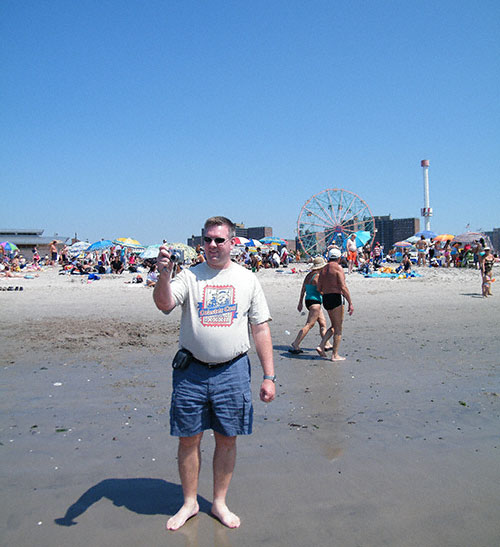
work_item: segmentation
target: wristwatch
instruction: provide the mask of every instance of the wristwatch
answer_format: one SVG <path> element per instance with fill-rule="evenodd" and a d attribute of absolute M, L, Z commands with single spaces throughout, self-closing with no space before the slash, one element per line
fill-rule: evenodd
<path fill-rule="evenodd" d="M 264 374 L 263 379 L 266 380 L 270 380 L 274 383 L 276 383 L 276 379 L 277 379 L 276 375 L 268 375 Z"/>

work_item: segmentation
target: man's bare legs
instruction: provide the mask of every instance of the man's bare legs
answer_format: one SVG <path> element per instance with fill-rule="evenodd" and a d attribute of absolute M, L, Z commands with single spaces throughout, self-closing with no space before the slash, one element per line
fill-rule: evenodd
<path fill-rule="evenodd" d="M 344 306 L 342 305 L 337 307 L 332 310 L 328 310 L 329 316 L 332 323 L 332 327 L 334 332 L 334 336 L 333 349 L 331 360 L 334 361 L 341 361 L 345 360 L 345 357 L 339 356 L 338 351 L 339 347 L 342 336 L 342 327 L 344 315 Z"/>
<path fill-rule="evenodd" d="M 211 511 L 213 515 L 219 519 L 222 523 L 230 528 L 236 528 L 240 526 L 240 521 L 239 517 L 230 511 L 226 504 L 226 497 L 227 493 L 234 469 L 236 460 L 236 436 L 228 437 L 214 431 L 215 441 L 215 449 L 213 461 L 213 468 L 214 494 L 213 503 Z"/>
<path fill-rule="evenodd" d="M 178 466 L 184 497 L 184 503 L 180 510 L 168 520 L 166 527 L 169 530 L 176 530 L 185 524 L 187 520 L 198 513 L 199 509 L 197 498 L 198 481 L 201 464 L 201 453 L 200 446 L 203 433 L 190 437 L 180 437 L 178 448 Z"/>
<path fill-rule="evenodd" d="M 325 349 L 326 344 L 333 334 L 333 328 L 329 327 L 326 331 L 321 341 L 319 346 L 316 349 L 319 355 L 325 358 L 327 357 L 326 353 L 325 352 L 326 347 Z"/>
<path fill-rule="evenodd" d="M 168 520 L 166 527 L 169 530 L 176 530 L 183 526 L 187 520 L 198 513 L 199 509 L 197 498 L 198 481 L 201 464 L 201 453 L 200 446 L 203 433 L 190 437 L 180 437 L 178 451 L 178 465 L 184 497 L 184 503 L 180 510 Z M 214 498 L 211 513 L 229 528 L 237 528 L 240 524 L 240 518 L 230 511 L 226 504 L 226 496 L 235 466 L 236 456 L 236 437 L 228 437 L 215 432 L 215 449 L 213 459 Z"/>

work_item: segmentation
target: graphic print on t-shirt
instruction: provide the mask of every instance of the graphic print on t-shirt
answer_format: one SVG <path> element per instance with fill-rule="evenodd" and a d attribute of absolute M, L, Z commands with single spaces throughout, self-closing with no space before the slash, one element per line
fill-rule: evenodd
<path fill-rule="evenodd" d="M 235 288 L 229 285 L 225 286 L 215 286 L 207 285 L 203 291 L 203 298 L 202 302 L 198 302 L 198 313 L 202 325 L 207 326 L 231 326 L 234 320 L 237 316 L 237 304 L 235 304 Z"/>

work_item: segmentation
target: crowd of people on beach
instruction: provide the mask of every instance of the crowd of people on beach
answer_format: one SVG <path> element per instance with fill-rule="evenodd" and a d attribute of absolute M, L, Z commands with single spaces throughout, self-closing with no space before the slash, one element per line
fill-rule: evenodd
<path fill-rule="evenodd" d="M 457 242 L 427 239 L 422 235 L 413 248 L 403 248 L 393 247 L 386 254 L 380 242 L 357 247 L 355 234 L 346 240 L 341 250 L 340 263 L 347 270 L 347 274 L 358 272 L 367 276 L 377 272 L 395 273 L 407 277 L 415 275 L 413 268 L 427 267 L 438 268 L 474 268 L 481 271 L 483 290 L 483 296 L 489 296 L 491 292 L 491 284 L 494 280 L 491 274 L 491 265 L 498 259 L 482 239 L 463 245 Z M 59 249 L 55 240 L 50 243 L 47 254 L 42 257 L 36 246 L 31 249 L 31 261 L 18 251 L 0 254 L 0 277 L 20 277 L 35 275 L 46 266 L 59 267 L 61 274 L 76 275 L 90 275 L 92 280 L 107 274 L 120 275 L 126 272 L 135 274 L 132 280 L 126 283 L 143 283 L 151 288 L 157 282 L 156 258 L 141 259 L 139 250 L 117 245 L 97 252 L 72 254 L 70 248 L 65 244 Z M 231 260 L 255 272 L 265 269 L 287 268 L 290 263 L 299 264 L 303 258 L 299 252 L 289 251 L 286 245 L 272 245 L 254 248 L 238 245 L 233 248 Z M 185 258 L 182 253 L 176 268 L 178 274 L 182 268 L 195 266 L 206 261 L 203 246 L 197 245 L 194 258 Z M 322 257 L 327 259 L 330 248 L 338 248 L 335 244 L 330 245 Z"/>
<path fill-rule="evenodd" d="M 496 260 L 497 256 L 493 254 L 482 237 L 472 243 L 462 244 L 451 240 L 441 241 L 436 241 L 432 238 L 426 239 L 423 234 L 413 247 L 411 244 L 402 248 L 394 246 L 386 253 L 378 241 L 372 247 L 369 242 L 362 247 L 356 247 L 354 234 L 347 240 L 342 257 L 342 264 L 348 268 L 348 274 L 357 271 L 366 274 L 380 269 L 394 266 L 394 272 L 410 273 L 413 267 L 452 268 L 472 268 L 483 271 L 484 258 L 488 250 Z"/>

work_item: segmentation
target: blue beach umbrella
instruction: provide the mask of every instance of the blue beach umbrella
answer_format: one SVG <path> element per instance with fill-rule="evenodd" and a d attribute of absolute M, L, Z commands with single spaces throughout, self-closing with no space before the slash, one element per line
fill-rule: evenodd
<path fill-rule="evenodd" d="M 424 231 L 417 232 L 415 235 L 415 237 L 421 237 L 422 235 L 427 239 L 435 238 L 438 234 L 435 233 L 435 232 L 428 230 L 422 230 Z"/>
<path fill-rule="evenodd" d="M 368 231 L 356 231 L 358 232 L 354 232 L 356 236 L 355 243 L 358 248 L 364 246 L 371 238 L 372 237 L 370 232 Z"/>
<path fill-rule="evenodd" d="M 89 246 L 86 250 L 86 252 L 93 252 L 108 249 L 115 245 L 111 240 L 101 240 L 96 242 L 95 242 Z"/>

